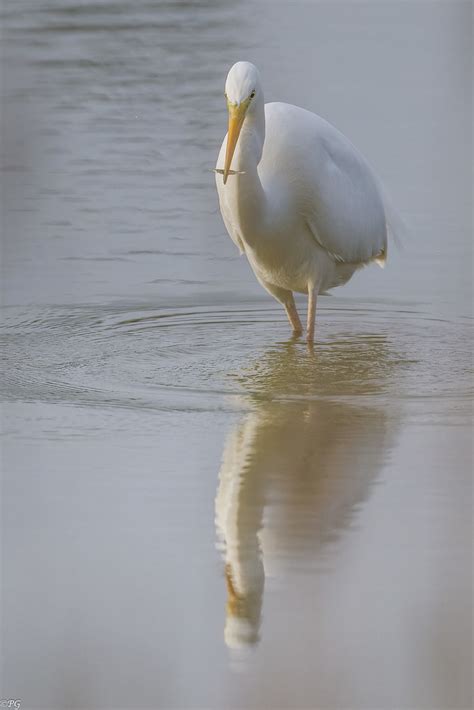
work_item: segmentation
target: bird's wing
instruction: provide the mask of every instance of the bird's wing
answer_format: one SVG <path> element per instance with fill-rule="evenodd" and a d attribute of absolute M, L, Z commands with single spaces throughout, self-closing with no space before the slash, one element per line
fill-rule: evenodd
<path fill-rule="evenodd" d="M 363 157 L 344 135 L 318 116 L 311 173 L 306 176 L 302 211 L 307 225 L 316 242 L 338 262 L 362 264 L 372 260 L 384 261 L 386 253 L 387 229 L 385 213 L 381 193 L 371 169 Z"/>

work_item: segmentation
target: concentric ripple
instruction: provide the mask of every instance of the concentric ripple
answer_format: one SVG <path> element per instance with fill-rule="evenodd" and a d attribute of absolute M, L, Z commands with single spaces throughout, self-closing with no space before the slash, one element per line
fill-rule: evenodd
<path fill-rule="evenodd" d="M 397 399 L 467 399 L 471 382 L 470 321 L 436 319 L 414 307 L 321 299 L 317 343 L 310 352 L 303 340 L 288 340 L 289 328 L 278 305 L 253 303 L 237 306 L 187 306 L 157 309 L 151 306 L 101 306 L 6 309 L 2 330 L 5 341 L 4 358 L 3 398 L 12 401 L 53 401 L 73 404 L 136 408 L 181 409 L 233 407 L 245 394 L 249 402 L 255 399 L 295 399 L 373 397 Z"/>

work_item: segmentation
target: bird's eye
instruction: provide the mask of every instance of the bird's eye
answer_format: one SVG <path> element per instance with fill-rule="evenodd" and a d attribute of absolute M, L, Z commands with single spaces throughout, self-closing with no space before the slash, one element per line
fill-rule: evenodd
<path fill-rule="evenodd" d="M 253 90 L 250 95 L 251 100 L 255 95 L 256 91 L 254 90 Z"/>

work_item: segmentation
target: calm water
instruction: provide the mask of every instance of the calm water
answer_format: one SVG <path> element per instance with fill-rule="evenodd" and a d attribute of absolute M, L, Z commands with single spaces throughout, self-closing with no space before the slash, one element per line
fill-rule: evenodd
<path fill-rule="evenodd" d="M 472 411 L 471 2 L 236 2 L 17 0 L 3 3 L 2 171 L 3 505 L 3 698 L 21 698 L 23 708 L 213 708 L 465 709 L 472 707 L 471 416 Z M 392 246 L 388 269 L 368 268 L 331 296 L 321 298 L 315 352 L 290 340 L 285 314 L 261 289 L 227 236 L 218 212 L 212 168 L 226 125 L 223 84 L 229 65 L 247 58 L 261 67 L 267 100 L 289 100 L 322 114 L 346 133 L 372 161 L 411 230 L 401 251 Z"/>

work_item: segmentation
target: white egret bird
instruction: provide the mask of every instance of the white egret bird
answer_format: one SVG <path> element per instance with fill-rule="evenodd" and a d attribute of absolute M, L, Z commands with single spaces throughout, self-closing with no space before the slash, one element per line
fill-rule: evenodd
<path fill-rule="evenodd" d="M 381 191 L 377 179 L 364 158 L 344 135 L 322 118 L 297 106 L 278 102 L 265 104 L 259 72 L 250 62 L 238 62 L 229 71 L 225 85 L 225 93 L 229 115 L 228 132 L 221 146 L 215 172 L 221 212 L 227 230 L 241 253 L 245 253 L 258 281 L 273 296 L 284 305 L 295 336 L 303 332 L 292 292 L 308 293 L 307 340 L 313 343 L 317 294 L 346 283 L 357 269 L 373 261 L 384 266 L 387 250 L 387 218 Z"/>

